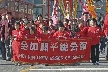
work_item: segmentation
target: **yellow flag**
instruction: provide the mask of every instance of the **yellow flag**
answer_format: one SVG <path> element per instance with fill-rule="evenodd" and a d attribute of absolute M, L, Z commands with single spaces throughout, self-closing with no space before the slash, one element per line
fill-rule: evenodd
<path fill-rule="evenodd" d="M 74 4 L 73 13 L 74 18 L 76 18 L 77 14 L 77 10 L 78 4 L 78 0 L 74 0 Z"/>
<path fill-rule="evenodd" d="M 60 4 L 60 7 L 64 16 L 65 18 L 66 16 L 64 8 L 63 4 L 64 6 L 63 1 L 63 0 L 58 0 Z"/>
<path fill-rule="evenodd" d="M 93 6 L 93 0 L 87 0 L 88 8 L 89 12 L 92 16 L 92 18 L 96 18 L 95 6 Z"/>
<path fill-rule="evenodd" d="M 108 12 L 108 0 L 106 0 L 106 15 Z"/>
<path fill-rule="evenodd" d="M 2 0 L 0 0 L 0 5 L 2 2 Z"/>

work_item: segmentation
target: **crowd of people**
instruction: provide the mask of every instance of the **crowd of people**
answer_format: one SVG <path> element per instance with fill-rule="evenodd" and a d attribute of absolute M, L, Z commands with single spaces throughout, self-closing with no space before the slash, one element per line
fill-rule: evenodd
<path fill-rule="evenodd" d="M 91 55 L 91 60 L 94 66 L 95 65 L 99 65 L 99 53 L 103 51 L 105 47 L 103 46 L 99 46 L 101 41 L 100 41 L 101 39 L 106 37 L 106 36 L 102 28 L 98 25 L 97 24 L 97 20 L 94 18 L 90 18 L 89 13 L 90 12 L 84 12 L 83 14 L 83 18 L 73 19 L 70 20 L 65 18 L 62 20 L 57 20 L 55 25 L 54 23 L 53 25 L 53 20 L 51 19 L 44 19 L 42 15 L 40 14 L 38 15 L 36 20 L 29 20 L 26 16 L 20 19 L 16 19 L 12 17 L 12 13 L 10 12 L 6 12 L 8 13 L 4 13 L 1 15 L 0 28 L 0 33 L 1 37 L 0 46 L 2 57 L 3 60 L 10 61 L 13 57 L 12 55 L 14 54 L 14 56 L 16 55 L 15 54 L 14 49 L 16 48 L 12 48 L 12 41 L 24 40 L 22 39 L 25 38 L 42 38 L 46 39 L 53 38 L 59 39 L 61 38 L 65 39 L 70 38 L 79 38 L 88 37 L 92 38 Z M 105 41 L 102 40 L 102 41 L 101 45 L 105 45 Z M 17 57 L 14 57 L 17 61 L 18 59 Z M 101 47 L 101 50 L 99 50 L 99 47 Z"/>

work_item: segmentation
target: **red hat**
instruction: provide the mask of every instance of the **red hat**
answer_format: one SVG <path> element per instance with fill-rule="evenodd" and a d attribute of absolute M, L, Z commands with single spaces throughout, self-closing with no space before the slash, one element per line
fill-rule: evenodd
<path fill-rule="evenodd" d="M 12 15 L 12 12 L 7 12 L 7 14 Z"/>
<path fill-rule="evenodd" d="M 4 13 L 0 16 L 5 16 L 7 14 L 5 13 Z"/>

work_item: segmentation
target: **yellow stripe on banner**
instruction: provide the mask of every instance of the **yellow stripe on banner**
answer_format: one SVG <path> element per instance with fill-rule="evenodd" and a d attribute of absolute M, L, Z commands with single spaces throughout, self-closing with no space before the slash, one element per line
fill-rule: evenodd
<path fill-rule="evenodd" d="M 36 66 L 32 66 L 29 68 L 27 68 L 21 71 L 22 72 L 27 72 L 31 70 L 29 69 L 33 69 L 37 67 Z"/>
<path fill-rule="evenodd" d="M 108 0 L 106 0 L 106 15 L 108 12 Z"/>
<path fill-rule="evenodd" d="M 77 14 L 78 2 L 78 0 L 74 0 L 74 7 L 73 14 L 74 18 L 76 18 Z"/>
<path fill-rule="evenodd" d="M 64 8 L 66 7 L 62 6 L 65 4 L 63 4 L 63 0 L 58 0 L 60 4 L 60 7 L 64 16 L 65 18 L 66 16 Z"/>
<path fill-rule="evenodd" d="M 88 8 L 89 12 L 92 16 L 92 18 L 96 18 L 95 6 L 93 6 L 93 0 L 87 0 Z"/>

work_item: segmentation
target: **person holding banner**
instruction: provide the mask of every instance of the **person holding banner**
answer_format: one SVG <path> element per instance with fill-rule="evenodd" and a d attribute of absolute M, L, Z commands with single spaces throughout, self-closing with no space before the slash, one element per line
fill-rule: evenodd
<path fill-rule="evenodd" d="M 65 28 L 62 22 L 60 23 L 59 24 L 59 30 L 56 32 L 55 32 L 53 36 L 60 39 L 66 39 L 70 37 L 70 35 L 68 31 L 65 31 Z"/>
<path fill-rule="evenodd" d="M 97 23 L 97 20 L 94 18 L 90 19 L 90 23 L 89 21 L 90 26 L 85 28 L 84 27 L 83 33 L 87 35 L 84 35 L 93 39 L 92 40 L 91 46 L 92 44 L 91 49 L 91 60 L 94 66 L 95 65 L 99 65 L 99 48 L 100 38 L 103 36 L 105 36 L 102 30 L 98 27 L 96 23 Z M 84 33 L 84 29 L 85 31 L 87 33 Z"/>
<path fill-rule="evenodd" d="M 42 29 L 44 25 L 45 24 L 41 23 L 40 23 L 38 28 L 37 26 L 37 30 L 40 34 L 44 31 Z"/>
<path fill-rule="evenodd" d="M 52 38 L 52 37 L 51 33 L 48 33 L 49 28 L 47 26 L 43 26 L 43 33 L 41 33 L 41 38 L 46 39 Z"/>
<path fill-rule="evenodd" d="M 43 16 L 40 14 L 38 15 L 37 16 L 36 26 L 39 27 L 40 23 L 43 23 Z"/>
<path fill-rule="evenodd" d="M 14 58 L 12 58 L 15 63 L 16 61 L 15 66 L 19 65 L 20 67 L 21 64 L 19 59 L 19 55 L 20 41 L 24 40 L 23 39 L 23 35 L 21 30 L 20 29 L 20 23 L 21 22 L 17 21 L 15 23 L 15 30 L 12 31 L 12 36 L 11 37 L 12 43 L 13 57 Z"/>
<path fill-rule="evenodd" d="M 23 35 L 27 35 L 29 32 L 29 27 L 33 26 L 30 24 L 30 21 L 26 21 L 25 23 L 24 21 L 24 27 L 21 29 L 23 33 Z"/>
<path fill-rule="evenodd" d="M 83 14 L 84 26 L 84 27 L 89 26 L 89 19 L 90 15 L 89 17 L 89 12 L 84 12 Z"/>

